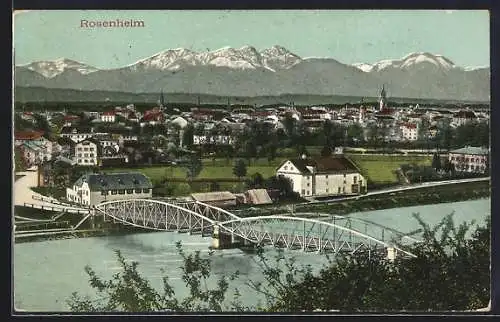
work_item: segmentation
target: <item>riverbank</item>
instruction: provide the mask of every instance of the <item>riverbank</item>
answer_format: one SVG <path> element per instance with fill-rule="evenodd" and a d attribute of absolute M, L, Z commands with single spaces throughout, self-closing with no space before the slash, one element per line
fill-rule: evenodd
<path fill-rule="evenodd" d="M 482 181 L 431 187 L 425 189 L 407 190 L 346 201 L 316 204 L 303 204 L 294 206 L 294 213 L 303 212 L 342 215 L 359 212 L 435 204 L 472 200 L 491 197 L 490 182 Z M 72 231 L 65 234 L 25 237 L 16 239 L 14 243 L 19 243 L 59 239 L 93 237 L 117 235 L 124 235 L 136 233 L 153 232 L 152 230 L 136 227 L 113 221 L 104 221 L 102 217 L 88 218 L 79 228 L 80 231 Z M 260 216 L 282 214 L 290 215 L 290 206 L 274 205 L 236 213 L 241 217 Z M 21 207 L 16 207 L 15 212 L 17 216 L 43 220 L 50 220 L 56 215 L 48 211 Z M 66 214 L 55 220 L 53 225 L 61 221 L 67 221 L 66 227 L 69 229 L 77 224 L 84 217 L 80 215 Z M 309 217 L 319 217 L 315 214 L 310 214 Z M 18 225 L 17 231 L 23 227 Z M 45 229 L 50 228 L 45 225 Z"/>
<path fill-rule="evenodd" d="M 126 235 L 128 234 L 152 232 L 152 230 L 142 228 L 128 225 L 112 220 L 106 220 L 101 216 L 93 218 L 89 218 L 80 225 L 75 231 L 71 228 L 77 226 L 84 217 L 84 215 L 70 214 L 59 214 L 49 211 L 24 207 L 16 206 L 14 209 L 14 215 L 18 217 L 15 222 L 16 227 L 16 231 L 19 235 L 13 239 L 15 243 L 21 243 L 64 239 Z M 29 230 L 31 236 L 20 236 L 25 233 Z M 57 234 L 52 230 L 61 229 Z"/>

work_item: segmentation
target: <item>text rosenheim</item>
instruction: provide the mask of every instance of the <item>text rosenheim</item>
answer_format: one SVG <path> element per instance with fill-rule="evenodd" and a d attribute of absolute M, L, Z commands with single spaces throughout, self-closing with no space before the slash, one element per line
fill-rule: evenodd
<path fill-rule="evenodd" d="M 120 19 L 101 21 L 94 21 L 82 19 L 80 22 L 80 27 L 83 28 L 130 28 L 145 27 L 144 21 L 140 20 L 131 20 L 133 19 L 125 20 Z"/>

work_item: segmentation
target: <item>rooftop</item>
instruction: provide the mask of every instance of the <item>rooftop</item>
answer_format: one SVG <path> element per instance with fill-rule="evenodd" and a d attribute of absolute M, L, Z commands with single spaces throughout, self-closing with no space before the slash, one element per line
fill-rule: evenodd
<path fill-rule="evenodd" d="M 236 199 L 236 196 L 232 193 L 228 191 L 218 191 L 216 192 L 196 193 L 192 193 L 191 195 L 194 200 L 202 202 L 213 201 L 217 201 L 232 200 Z"/>
<path fill-rule="evenodd" d="M 485 148 L 481 147 L 476 147 L 466 146 L 466 147 L 450 151 L 450 153 L 459 154 L 482 155 L 489 155 L 489 150 Z"/>
<path fill-rule="evenodd" d="M 81 176 L 75 183 L 76 186 L 81 186 L 85 182 L 87 182 L 91 191 L 112 190 L 139 189 L 148 189 L 152 188 L 152 184 L 149 178 L 143 174 L 138 172 L 129 172 L 127 173 L 118 173 L 100 174 L 88 173 Z"/>
<path fill-rule="evenodd" d="M 316 173 L 346 172 L 358 171 L 355 165 L 349 160 L 343 156 L 339 156 L 335 157 L 329 157 L 311 158 L 307 158 L 291 159 L 290 162 L 292 162 L 297 169 L 303 173 L 312 173 L 307 167 L 313 167 L 316 169 Z"/>

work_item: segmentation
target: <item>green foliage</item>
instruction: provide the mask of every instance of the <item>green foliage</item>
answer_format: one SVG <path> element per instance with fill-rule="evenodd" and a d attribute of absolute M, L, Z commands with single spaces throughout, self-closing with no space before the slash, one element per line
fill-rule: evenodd
<path fill-rule="evenodd" d="M 471 232 L 472 222 L 454 226 L 453 214 L 446 216 L 438 225 L 431 227 L 422 220 L 417 213 L 413 215 L 422 228 L 414 232 L 422 241 L 405 248 L 416 258 L 404 258 L 399 256 L 393 261 L 386 259 L 385 252 L 374 251 L 351 254 L 338 254 L 322 267 L 318 273 L 314 273 L 310 265 L 298 265 L 294 257 L 286 257 L 281 249 L 273 259 L 266 258 L 263 247 L 257 246 L 257 260 L 264 276 L 263 283 L 250 280 L 246 283 L 251 289 L 265 297 L 267 304 L 249 308 L 242 305 L 237 289 L 230 306 L 224 306 L 230 281 L 238 277 L 238 273 L 220 277 L 212 290 L 206 284 L 211 275 L 210 258 L 202 258 L 199 251 L 189 255 L 183 252 L 181 244 L 177 243 L 178 253 L 183 257 L 182 279 L 189 291 L 184 300 L 177 297 L 164 271 L 163 289 L 161 293 L 152 288 L 148 281 L 137 272 L 137 262 L 127 263 L 117 250 L 117 257 L 123 271 L 115 274 L 111 280 L 104 281 L 88 266 L 85 270 L 90 279 L 90 285 L 99 292 L 99 298 L 95 300 L 74 293 L 68 301 L 71 311 L 90 312 L 115 311 L 137 312 L 154 311 L 197 312 L 230 310 L 235 311 L 251 310 L 275 312 L 328 311 L 425 311 L 470 310 L 487 306 L 489 299 L 490 236 L 491 226 L 489 219 L 484 227 L 478 227 Z"/>
<path fill-rule="evenodd" d="M 278 274 L 271 271 L 266 274 L 268 282 L 277 292 L 267 292 L 277 295 L 269 309 L 280 312 L 323 310 L 358 311 L 392 311 L 396 310 L 433 311 L 476 309 L 487 306 L 489 298 L 489 244 L 490 224 L 483 228 L 477 228 L 470 239 L 465 237 L 473 223 L 465 223 L 455 227 L 451 215 L 446 216 L 437 226 L 431 227 L 421 220 L 419 216 L 415 215 L 422 228 L 422 242 L 412 246 L 409 251 L 416 255 L 416 258 L 405 259 L 400 257 L 393 262 L 387 260 L 382 253 L 363 253 L 352 256 L 339 256 L 316 275 L 306 272 L 300 282 L 284 289 L 269 282 L 270 278 Z"/>
<path fill-rule="evenodd" d="M 442 168 L 441 164 L 441 160 L 439 154 L 435 153 L 433 156 L 432 164 L 432 168 L 436 170 L 437 171 L 441 169 Z"/>
<path fill-rule="evenodd" d="M 199 155 L 192 155 L 187 165 L 187 178 L 191 180 L 192 179 L 196 178 L 200 173 L 202 169 L 202 163 L 201 159 Z"/>
<path fill-rule="evenodd" d="M 247 166 L 245 162 L 241 159 L 237 159 L 235 163 L 233 169 L 233 173 L 236 177 L 240 178 L 246 176 L 247 172 Z"/>
<path fill-rule="evenodd" d="M 165 272 L 163 270 L 163 291 L 159 292 L 151 286 L 149 281 L 138 273 L 138 262 L 128 263 L 119 251 L 115 251 L 122 271 L 113 275 L 112 279 L 105 281 L 89 266 L 85 267 L 85 271 L 89 277 L 90 284 L 99 294 L 98 299 L 92 299 L 87 296 L 81 296 L 75 292 L 67 302 L 72 312 L 145 312 L 160 311 L 173 312 L 206 312 L 211 311 L 219 312 L 223 310 L 223 306 L 229 286 L 229 281 L 233 280 L 238 276 L 237 272 L 228 277 L 224 276 L 220 277 L 215 288 L 207 288 L 207 281 L 211 275 L 210 258 L 201 258 L 199 250 L 193 254 L 186 255 L 182 249 L 182 245 L 179 241 L 176 246 L 185 264 L 181 267 L 182 273 L 182 279 L 189 291 L 188 295 L 183 299 L 178 299 Z M 209 257 L 213 254 L 209 252 Z"/>

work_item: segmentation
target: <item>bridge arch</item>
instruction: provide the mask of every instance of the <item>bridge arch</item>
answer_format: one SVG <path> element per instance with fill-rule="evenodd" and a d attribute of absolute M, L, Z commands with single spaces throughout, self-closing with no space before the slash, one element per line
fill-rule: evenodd
<path fill-rule="evenodd" d="M 212 227 L 217 221 L 182 206 L 152 199 L 129 199 L 127 200 L 116 200 L 104 202 L 95 206 L 96 210 L 107 216 L 124 223 L 134 226 L 153 230 L 172 231 L 184 231 L 195 232 L 199 231 L 204 232 L 210 231 Z"/>
<path fill-rule="evenodd" d="M 287 248 L 295 249 L 299 248 L 305 251 L 330 252 L 338 253 L 347 251 L 353 253 L 363 250 L 369 250 L 373 248 L 387 248 L 391 247 L 404 255 L 412 257 L 416 256 L 402 249 L 396 245 L 379 239 L 342 225 L 314 219 L 276 215 L 264 216 L 250 217 L 231 220 L 224 222 L 218 224 L 220 228 L 228 234 L 239 237 L 251 242 L 259 244 L 265 244 L 280 245 Z"/>

